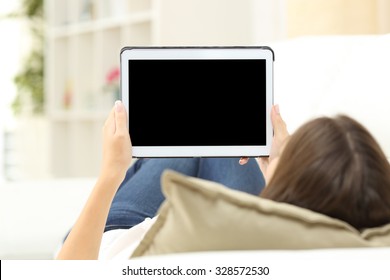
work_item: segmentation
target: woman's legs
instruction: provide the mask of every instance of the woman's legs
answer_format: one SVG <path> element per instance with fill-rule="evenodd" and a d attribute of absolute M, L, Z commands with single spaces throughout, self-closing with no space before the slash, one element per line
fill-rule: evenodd
<path fill-rule="evenodd" d="M 114 198 L 107 221 L 105 231 L 121 228 L 129 228 L 141 222 L 146 218 L 155 216 L 156 213 L 161 204 L 165 199 L 161 191 L 160 181 L 162 172 L 167 169 L 174 170 L 186 175 L 213 181 L 223 184 L 230 188 L 246 192 L 252 194 L 258 195 L 264 186 L 264 179 L 256 162 L 253 158 L 245 165 L 240 165 L 237 158 L 166 158 L 162 159 L 139 159 L 130 167 L 123 182 Z"/>
<path fill-rule="evenodd" d="M 155 216 L 157 211 L 164 199 L 161 189 L 160 182 L 162 172 L 167 169 L 171 169 L 190 176 L 194 176 L 198 173 L 199 159 L 195 158 L 175 159 L 167 159 L 138 159 L 128 170 L 125 178 L 115 196 L 107 219 L 105 231 L 120 228 L 129 228 L 141 222 L 146 218 Z"/>
<path fill-rule="evenodd" d="M 239 165 L 239 158 L 205 158 L 200 161 L 199 172 L 197 177 L 208 180 L 220 183 L 232 189 L 242 191 L 250 194 L 259 195 L 265 184 L 264 178 L 258 165 L 255 159 L 250 159 L 246 165 Z"/>

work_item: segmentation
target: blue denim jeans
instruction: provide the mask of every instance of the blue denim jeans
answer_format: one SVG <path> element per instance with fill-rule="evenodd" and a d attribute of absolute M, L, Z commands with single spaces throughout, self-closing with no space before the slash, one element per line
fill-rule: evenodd
<path fill-rule="evenodd" d="M 186 175 L 200 178 L 220 183 L 230 188 L 251 194 L 258 195 L 265 185 L 265 181 L 257 163 L 254 159 L 250 159 L 248 163 L 240 166 L 238 158 L 168 158 L 156 159 L 138 159 L 129 169 L 124 180 L 118 190 L 114 198 L 108 217 L 106 224 L 105 231 L 116 229 L 128 229 L 141 222 L 148 217 L 154 217 L 165 198 L 161 190 L 160 178 L 163 171 L 167 169 L 174 170 Z"/>

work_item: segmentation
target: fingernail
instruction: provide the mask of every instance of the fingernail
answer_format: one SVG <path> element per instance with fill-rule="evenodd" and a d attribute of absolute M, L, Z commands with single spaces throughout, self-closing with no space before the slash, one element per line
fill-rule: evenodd
<path fill-rule="evenodd" d="M 275 108 L 275 112 L 278 114 L 280 114 L 280 112 L 279 105 L 277 104 L 273 107 Z"/>
<path fill-rule="evenodd" d="M 122 102 L 120 100 L 116 100 L 118 101 L 115 101 L 115 109 L 118 113 L 119 112 L 122 110 Z"/>

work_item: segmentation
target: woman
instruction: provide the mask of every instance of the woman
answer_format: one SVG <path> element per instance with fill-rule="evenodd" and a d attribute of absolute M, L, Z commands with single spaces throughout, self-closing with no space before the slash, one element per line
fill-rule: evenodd
<path fill-rule="evenodd" d="M 189 159 L 175 166 L 176 170 L 211 180 L 219 180 L 231 172 L 235 174 L 232 178 L 226 178 L 222 183 L 234 188 L 260 195 L 265 198 L 289 203 L 328 215 L 343 220 L 360 229 L 382 225 L 390 222 L 390 166 L 383 152 L 368 131 L 355 121 L 345 116 L 334 118 L 319 118 L 307 123 L 290 136 L 277 106 L 273 106 L 271 114 L 274 134 L 270 158 L 259 158 L 260 169 L 250 160 L 246 158 L 240 159 L 241 168 L 237 165 L 225 164 L 231 168 L 222 172 L 221 163 L 211 162 L 207 168 L 202 169 L 200 161 L 195 164 Z M 154 195 L 159 188 L 159 177 L 164 169 L 174 167 L 166 162 L 152 160 L 134 164 L 125 177 L 127 169 L 131 161 L 131 141 L 128 133 L 125 108 L 117 101 L 104 126 L 103 133 L 103 158 L 101 172 L 96 184 L 79 218 L 68 236 L 57 257 L 59 259 L 94 259 L 98 258 L 104 230 L 104 244 L 110 243 L 107 239 L 118 238 L 118 232 L 127 231 L 127 242 L 132 237 L 131 243 L 123 246 L 135 246 L 153 222 L 145 218 L 154 216 L 163 199 L 162 194 Z M 129 183 L 141 173 L 149 174 L 150 184 L 144 185 Z M 247 189 L 243 189 L 240 180 L 247 180 L 252 185 Z M 268 186 L 263 189 L 262 173 Z M 144 204 L 149 204 L 145 211 L 139 211 L 138 207 L 145 210 Z M 203 173 L 198 170 L 208 170 L 208 176 Z M 195 169 L 195 173 L 188 172 Z"/>
<path fill-rule="evenodd" d="M 275 201 L 288 203 L 305 208 L 345 221 L 359 230 L 383 225 L 390 222 L 390 165 L 379 145 L 366 129 L 356 121 L 346 116 L 340 116 L 333 118 L 322 117 L 311 121 L 299 128 L 292 136 L 279 158 L 279 163 L 261 196 Z"/>

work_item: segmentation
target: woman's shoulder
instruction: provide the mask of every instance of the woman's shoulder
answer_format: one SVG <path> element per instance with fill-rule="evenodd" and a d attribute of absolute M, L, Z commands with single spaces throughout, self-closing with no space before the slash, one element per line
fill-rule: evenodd
<path fill-rule="evenodd" d="M 146 233 L 156 220 L 157 216 L 153 218 L 147 218 L 142 222 L 131 228 L 127 229 L 117 229 L 108 231 L 103 234 L 99 255 L 99 259 L 128 259 L 129 257 L 142 239 Z"/>

